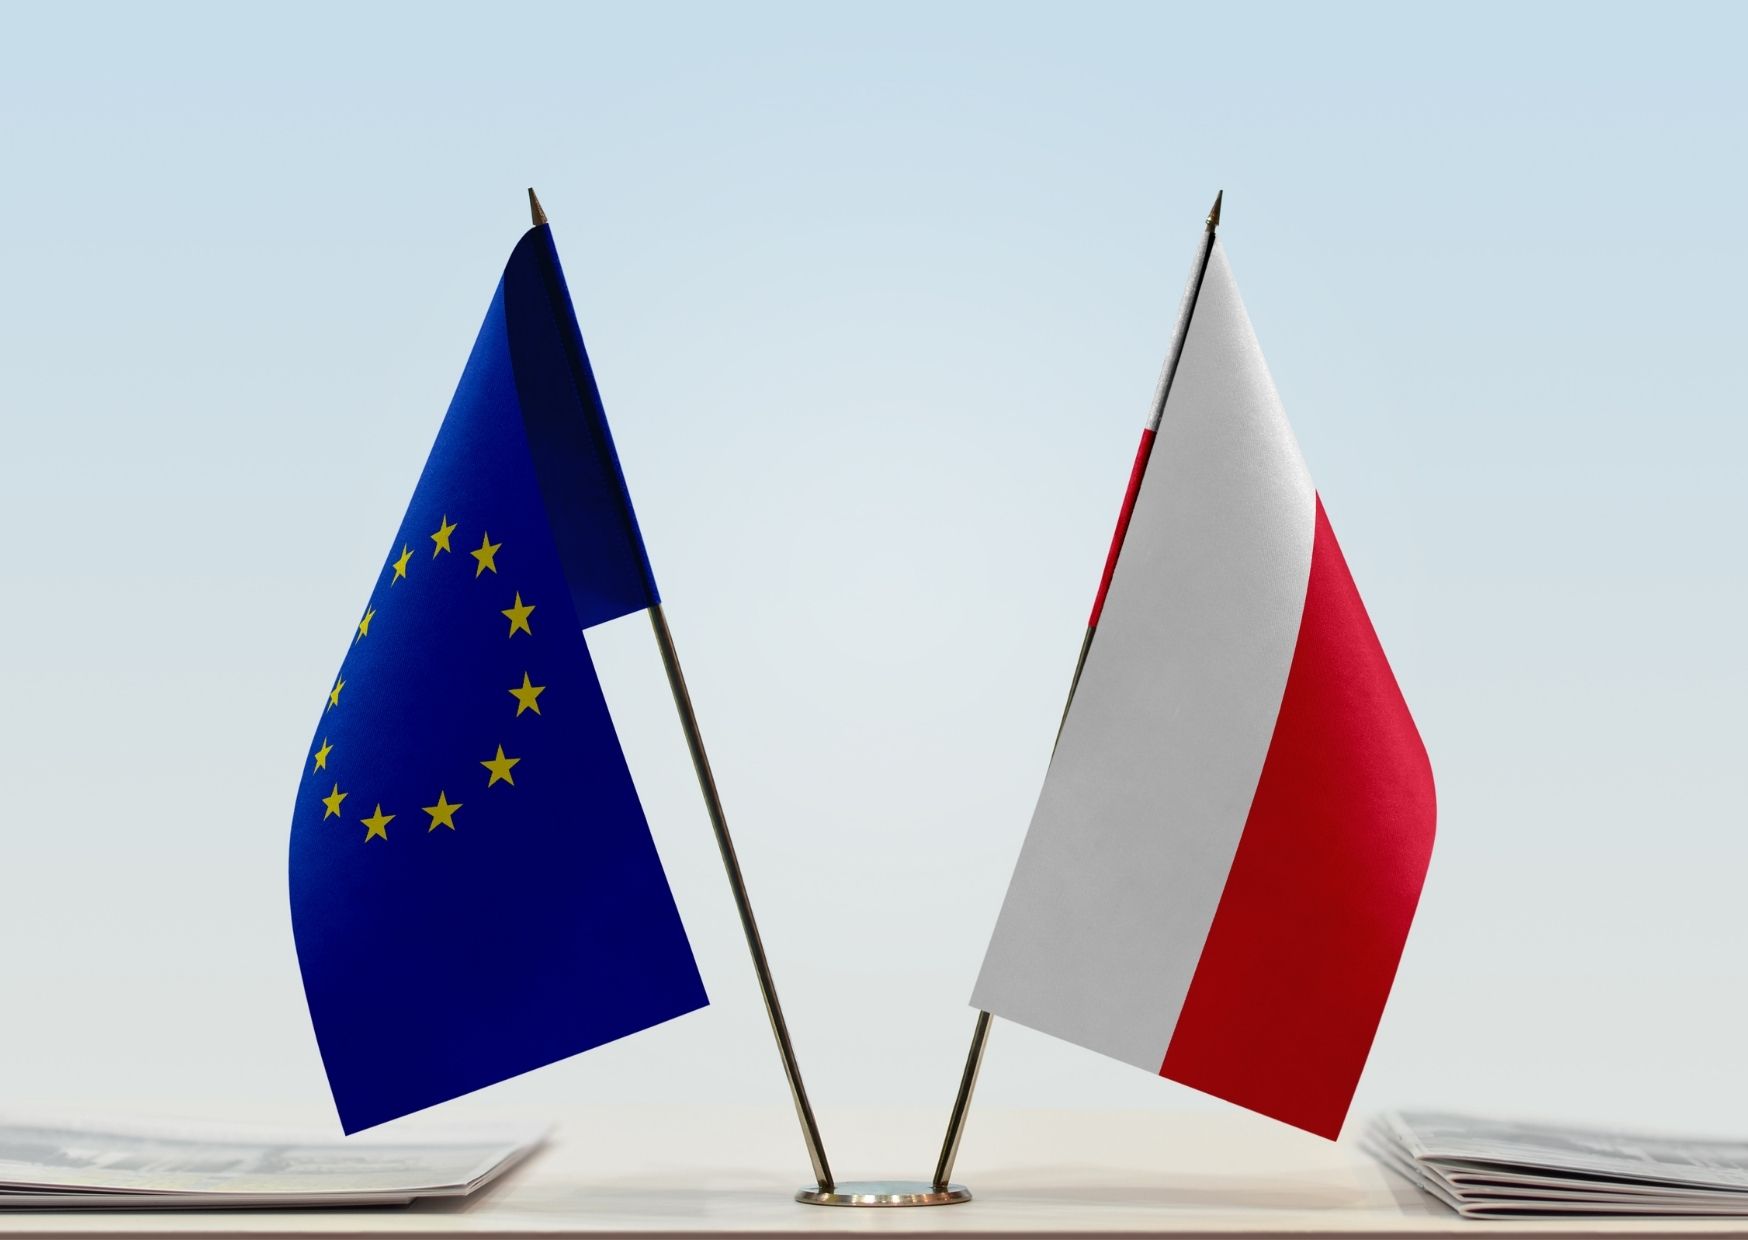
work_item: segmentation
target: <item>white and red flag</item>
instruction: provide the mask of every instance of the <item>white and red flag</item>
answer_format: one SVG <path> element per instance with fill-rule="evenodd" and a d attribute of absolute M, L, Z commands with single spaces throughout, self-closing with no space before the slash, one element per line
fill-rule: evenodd
<path fill-rule="evenodd" d="M 1427 756 L 1304 464 L 1222 250 L 1210 233 L 1185 302 L 1173 355 L 1129 485 L 1073 698 L 972 998 L 975 1006 L 1329 1138 L 1338 1135 L 1381 1017 L 1421 890 L 1434 835 L 1435 791 Z"/>

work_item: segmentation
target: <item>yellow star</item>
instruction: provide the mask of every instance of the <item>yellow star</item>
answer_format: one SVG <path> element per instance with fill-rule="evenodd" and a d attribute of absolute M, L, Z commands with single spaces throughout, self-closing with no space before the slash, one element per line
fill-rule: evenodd
<path fill-rule="evenodd" d="M 532 686 L 529 676 L 525 671 L 523 682 L 520 688 L 513 687 L 507 691 L 518 700 L 517 717 L 526 710 L 532 709 L 537 714 L 541 713 L 537 700 L 539 695 L 544 692 L 545 686 Z"/>
<path fill-rule="evenodd" d="M 482 543 L 480 548 L 469 553 L 477 560 L 476 578 L 488 569 L 496 574 L 495 554 L 503 544 L 493 544 L 489 542 L 489 534 L 482 534 Z"/>
<path fill-rule="evenodd" d="M 338 816 L 341 811 L 341 804 L 348 794 L 339 790 L 336 782 L 329 796 L 322 798 L 322 802 L 326 808 L 324 815 L 324 820 L 330 817 Z"/>
<path fill-rule="evenodd" d="M 328 709 L 338 706 L 340 694 L 346 683 L 343 678 L 337 678 L 335 686 L 332 689 L 329 696 L 329 704 Z"/>
<path fill-rule="evenodd" d="M 439 825 L 455 830 L 453 816 L 456 810 L 462 808 L 461 803 L 448 803 L 444 792 L 440 791 L 438 803 L 433 806 L 423 807 L 423 811 L 432 817 L 428 830 L 433 830 Z"/>
<path fill-rule="evenodd" d="M 404 543 L 400 557 L 392 565 L 394 572 L 394 576 L 391 580 L 391 586 L 397 581 L 406 577 L 407 566 L 413 556 L 410 550 Z"/>
<path fill-rule="evenodd" d="M 374 609 L 368 609 L 366 613 L 359 622 L 357 633 L 355 637 L 355 644 L 359 640 L 368 635 L 368 630 L 370 623 L 374 616 Z"/>
<path fill-rule="evenodd" d="M 332 746 L 324 736 L 321 747 L 314 753 L 314 764 L 312 771 L 325 769 L 327 759 L 332 749 Z"/>
<path fill-rule="evenodd" d="M 508 636 L 512 637 L 519 631 L 531 634 L 531 629 L 528 622 L 528 617 L 535 608 L 535 605 L 524 605 L 517 591 L 513 607 L 500 612 L 510 619 L 510 627 Z"/>
<path fill-rule="evenodd" d="M 366 842 L 373 838 L 381 837 L 386 841 L 386 825 L 394 819 L 395 815 L 384 815 L 379 802 L 372 816 L 364 819 L 360 820 L 367 828 Z"/>
<path fill-rule="evenodd" d="M 520 758 L 510 758 L 505 756 L 503 747 L 499 744 L 495 759 L 482 761 L 481 765 L 487 768 L 491 774 L 488 783 L 488 788 L 501 781 L 514 785 L 511 773 L 511 768 L 520 762 Z"/>
<path fill-rule="evenodd" d="M 454 523 L 449 523 L 445 514 L 438 530 L 429 536 L 436 545 L 433 552 L 433 557 L 442 552 L 451 552 L 450 536 L 457 527 Z"/>

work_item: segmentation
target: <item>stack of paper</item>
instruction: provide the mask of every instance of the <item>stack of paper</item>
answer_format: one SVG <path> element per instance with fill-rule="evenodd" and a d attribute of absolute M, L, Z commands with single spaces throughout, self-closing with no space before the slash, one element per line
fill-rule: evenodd
<path fill-rule="evenodd" d="M 1576 1127 L 1507 1122 L 1445 1113 L 1407 1112 L 1383 1116 L 1374 1122 L 1363 1140 L 1371 1153 L 1427 1193 L 1469 1218 L 1525 1218 L 1564 1215 L 1684 1216 L 1748 1216 L 1748 1142 L 1673 1138 Z"/>
<path fill-rule="evenodd" d="M 0 1209 L 207 1208 L 404 1205 L 422 1196 L 464 1196 L 502 1173 L 538 1147 L 543 1135 L 538 1130 L 394 1140 L 378 1137 L 326 1138 L 185 1125 L 124 1129 L 78 1125 L 0 1121 Z"/>

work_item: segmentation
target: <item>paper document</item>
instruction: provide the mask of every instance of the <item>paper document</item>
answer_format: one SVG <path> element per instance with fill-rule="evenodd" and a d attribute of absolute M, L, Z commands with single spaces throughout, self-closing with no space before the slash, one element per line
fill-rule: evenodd
<path fill-rule="evenodd" d="M 1401 1112 L 1379 1117 L 1363 1137 L 1366 1148 L 1380 1161 L 1465 1217 L 1522 1218 L 1561 1215 L 1748 1216 L 1748 1141 L 1695 1139 L 1572 1126 L 1514 1122 L 1437 1112 Z"/>
<path fill-rule="evenodd" d="M 181 1124 L 152 1127 L 0 1121 L 0 1208 L 160 1208 L 373 1205 L 405 1204 L 422 1197 L 466 1195 L 533 1152 L 544 1137 L 539 1128 L 386 1140 L 380 1137 L 327 1138 L 254 1129 Z"/>

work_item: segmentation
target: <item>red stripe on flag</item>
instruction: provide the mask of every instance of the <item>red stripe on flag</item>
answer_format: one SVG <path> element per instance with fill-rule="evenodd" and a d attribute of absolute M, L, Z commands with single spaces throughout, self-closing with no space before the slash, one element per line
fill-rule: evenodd
<path fill-rule="evenodd" d="M 1234 860 L 1160 1074 L 1330 1139 L 1338 1136 L 1376 1031 L 1424 881 L 1434 835 L 1435 790 L 1425 751 L 1319 501 L 1305 608 L 1276 726 Z"/>
<path fill-rule="evenodd" d="M 1156 435 L 1155 431 L 1150 428 L 1143 431 L 1095 600 L 1088 623 L 1088 628 L 1096 628 L 1132 514 L 1141 481 Z"/>

